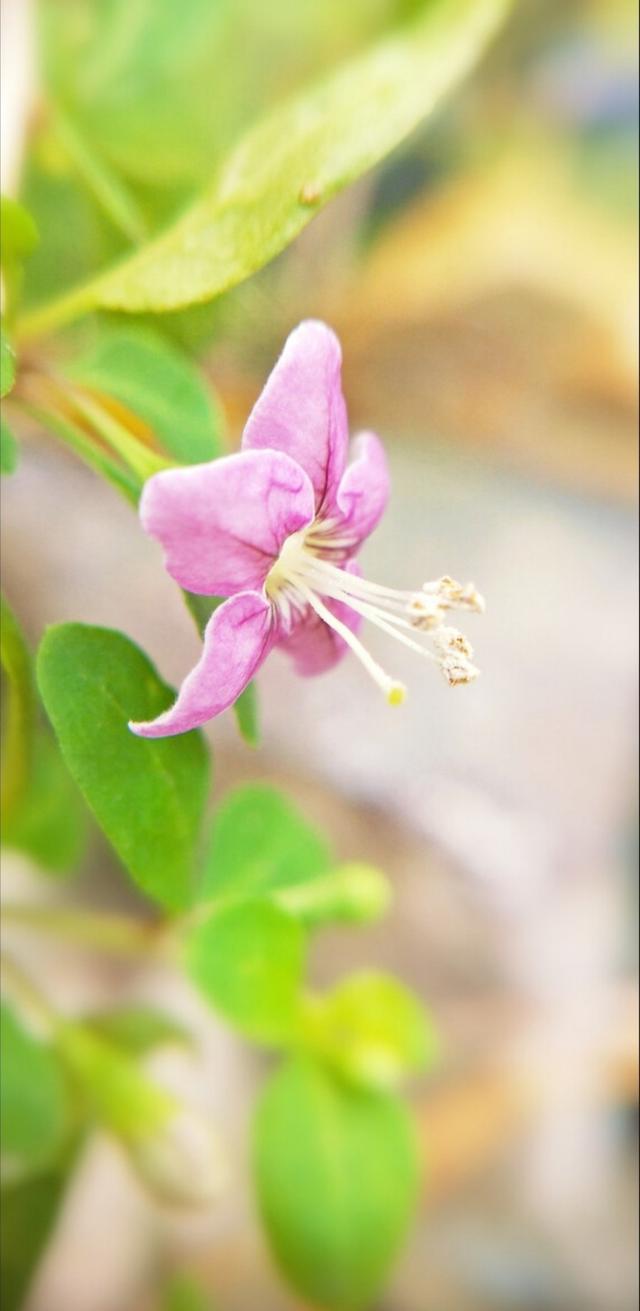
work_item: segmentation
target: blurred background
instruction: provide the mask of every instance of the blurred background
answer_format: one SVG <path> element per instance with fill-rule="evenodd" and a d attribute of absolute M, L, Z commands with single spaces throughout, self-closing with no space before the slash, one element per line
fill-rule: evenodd
<path fill-rule="evenodd" d="M 446 573 L 474 581 L 487 598 L 487 614 L 467 625 L 483 675 L 475 686 L 453 690 L 398 651 L 392 669 L 411 689 L 404 708 L 390 712 L 352 659 L 321 680 L 297 680 L 286 660 L 274 657 L 260 677 L 264 745 L 253 754 L 239 741 L 231 715 L 214 724 L 217 796 L 248 778 L 275 781 L 328 830 L 339 857 L 371 860 L 389 871 L 396 893 L 392 915 L 375 929 L 326 933 L 314 957 L 315 978 L 327 982 L 357 963 L 394 969 L 431 1007 L 446 1043 L 442 1069 L 411 1091 L 424 1145 L 425 1179 L 421 1215 L 379 1311 L 630 1311 L 637 1303 L 637 702 L 636 431 L 637 15 L 628 0 L 521 0 L 499 37 L 464 87 L 387 162 L 331 203 L 280 258 L 214 305 L 167 317 L 161 326 L 199 356 L 225 406 L 231 448 L 289 329 L 302 317 L 325 317 L 342 337 L 351 427 L 373 427 L 386 442 L 393 478 L 391 507 L 364 555 L 367 576 L 403 588 Z M 28 293 L 36 302 L 123 248 L 58 149 L 41 110 L 41 83 L 72 67 L 85 124 L 127 176 L 151 227 L 171 216 L 247 120 L 418 9 L 412 0 L 186 3 L 184 46 L 167 51 L 147 14 L 158 53 L 140 101 L 128 95 L 127 53 L 109 64 L 99 37 L 103 4 L 42 2 L 49 65 L 38 73 L 34 8 L 10 0 L 2 5 L 5 94 L 3 185 L 33 208 L 44 238 L 32 261 Z M 59 1004 L 70 1010 L 110 997 L 160 999 L 202 1034 L 202 1056 L 163 1055 L 165 1076 L 216 1111 L 232 1166 L 228 1194 L 211 1214 L 181 1217 L 149 1206 L 114 1148 L 96 1140 L 85 1157 L 31 1298 L 28 1311 L 150 1311 L 154 1287 L 174 1265 L 194 1268 L 223 1311 L 291 1311 L 297 1304 L 271 1272 L 252 1209 L 245 1160 L 249 1109 L 261 1076 L 260 1062 L 162 974 L 38 946 L 36 966 Z M 5 587 L 34 643 L 48 622 L 71 619 L 121 627 L 148 651 L 168 681 L 178 682 L 195 660 L 198 643 L 180 599 L 126 504 L 35 428 L 2 500 Z M 47 887 L 48 898 L 125 907 L 131 894 L 97 836 L 74 884 Z M 5 859 L 6 894 L 42 899 L 41 880 L 23 859 Z"/>

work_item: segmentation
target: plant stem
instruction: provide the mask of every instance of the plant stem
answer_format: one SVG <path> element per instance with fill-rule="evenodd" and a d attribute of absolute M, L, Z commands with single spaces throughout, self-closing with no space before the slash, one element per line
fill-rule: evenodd
<path fill-rule="evenodd" d="M 49 933 L 80 945 L 95 948 L 117 955 L 138 957 L 142 955 L 162 955 L 169 939 L 170 930 L 164 921 L 156 921 L 139 923 L 129 918 L 110 913 L 98 913 L 65 907 L 46 907 L 9 904 L 2 907 L 2 919 L 8 926 L 12 924 L 39 932 Z"/>
<path fill-rule="evenodd" d="M 73 404 L 110 447 L 119 454 L 133 472 L 144 481 L 153 474 L 171 466 L 171 463 L 138 441 L 125 427 L 97 402 L 81 391 L 74 388 L 70 393 Z"/>
<path fill-rule="evenodd" d="M 111 460 L 94 446 L 83 430 L 69 420 L 61 416 L 21 398 L 15 398 L 15 402 L 23 411 L 56 436 L 86 463 L 90 467 L 111 482 L 135 507 L 139 498 L 140 486 L 138 482 L 133 480 L 127 471 Z"/>
<path fill-rule="evenodd" d="M 13 996 L 26 1014 L 32 1016 L 38 1025 L 48 1036 L 57 1028 L 58 1020 L 45 998 L 28 975 L 12 956 L 4 952 L 0 956 L 0 974 L 3 990 Z"/>

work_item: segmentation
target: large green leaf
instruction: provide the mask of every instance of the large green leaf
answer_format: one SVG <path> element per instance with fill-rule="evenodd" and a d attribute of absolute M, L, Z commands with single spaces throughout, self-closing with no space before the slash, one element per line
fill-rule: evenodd
<path fill-rule="evenodd" d="M 308 1031 L 315 1048 L 344 1075 L 367 1086 L 383 1088 L 393 1086 L 402 1076 L 421 1070 L 436 1057 L 438 1049 L 435 1030 L 416 997 L 392 976 L 364 971 L 347 978 L 324 996 L 311 998 L 308 1004 Z"/>
<path fill-rule="evenodd" d="M 68 371 L 71 377 L 86 386 L 116 398 L 149 426 L 165 449 L 180 462 L 193 463 L 211 460 L 221 453 L 221 413 L 197 369 L 183 353 L 151 329 L 125 327 L 104 330 L 92 350 L 74 359 Z"/>
<path fill-rule="evenodd" d="M 409 1119 L 402 1104 L 387 1094 L 364 1092 L 339 1081 L 326 1069 L 310 1060 L 296 1059 L 288 1063 L 270 1080 L 258 1106 L 254 1140 L 254 1170 L 262 1215 L 272 1249 L 282 1269 L 305 1300 L 331 1311 L 360 1311 L 371 1306 L 405 1235 L 416 1200 L 418 1175 L 415 1143 Z"/>
<path fill-rule="evenodd" d="M 62 1148 L 68 1125 L 68 1106 L 66 1085 L 56 1057 L 50 1047 L 35 1038 L 25 1029 L 12 1008 L 3 1003 L 0 1009 L 0 1121 L 3 1177 L 18 1177 L 47 1165 Z"/>
<path fill-rule="evenodd" d="M 278 889 L 296 886 L 323 873 L 330 865 L 330 854 L 324 839 L 276 789 L 265 785 L 253 784 L 232 791 L 220 806 L 215 817 L 210 846 L 205 862 L 201 898 L 230 894 L 235 896 L 254 897 L 271 893 Z"/>
<path fill-rule="evenodd" d="M 245 135 L 223 164 L 210 188 L 171 228 L 124 262 L 24 323 L 25 333 L 40 331 L 97 306 L 136 311 L 165 311 L 209 299 L 243 280 L 282 250 L 330 198 L 389 153 L 469 70 L 507 10 L 509 0 L 432 0 L 415 25 L 376 45 L 359 58 L 348 61 L 323 82 L 272 112 Z"/>
<path fill-rule="evenodd" d="M 40 244 L 31 255 L 24 271 L 24 304 L 28 307 L 58 295 L 63 295 L 71 285 L 94 275 L 95 271 L 124 254 L 130 247 L 122 235 L 101 211 L 95 198 L 76 178 L 69 162 L 45 142 L 26 161 L 23 183 L 23 199 L 35 217 L 41 236 Z"/>
<path fill-rule="evenodd" d="M 62 1165 L 53 1170 L 12 1184 L 2 1190 L 0 1202 L 0 1301 L 3 1311 L 21 1311 L 30 1284 L 53 1227 L 64 1193 L 68 1172 Z"/>
<path fill-rule="evenodd" d="M 95 0 L 67 0 L 63 7 L 53 0 L 42 0 L 40 8 L 46 81 L 60 103 L 77 114 L 89 139 L 120 169 L 137 179 L 174 183 L 190 179 L 201 166 L 210 146 L 215 108 L 216 42 L 230 0 L 129 0 L 110 0 L 96 5 Z"/>
<path fill-rule="evenodd" d="M 225 908 L 211 915 L 190 932 L 185 945 L 185 963 L 188 974 L 214 1008 L 243 1033 L 258 1040 L 276 1043 L 289 1041 L 296 1034 L 305 952 L 305 935 L 298 923 L 276 907 L 261 901 L 246 901 Z"/>
<path fill-rule="evenodd" d="M 147 657 L 121 633 L 77 624 L 65 624 L 49 629 L 41 645 L 37 663 L 38 685 L 69 770 L 114 848 L 140 888 L 155 901 L 169 909 L 181 909 L 191 903 L 200 826 L 208 788 L 208 753 L 202 735 L 196 731 L 176 738 L 147 740 L 134 736 L 127 727 L 128 719 L 145 720 L 154 718 L 171 703 L 173 694 L 161 681 Z"/>

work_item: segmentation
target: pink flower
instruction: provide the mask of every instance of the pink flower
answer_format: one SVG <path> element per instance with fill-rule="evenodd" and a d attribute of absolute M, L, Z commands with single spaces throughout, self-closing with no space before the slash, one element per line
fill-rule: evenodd
<path fill-rule="evenodd" d="M 157 737 L 182 733 L 201 725 L 234 703 L 275 645 L 290 654 L 299 673 L 309 675 L 328 671 L 350 647 L 393 705 L 404 699 L 405 688 L 378 665 L 356 635 L 364 618 L 441 665 L 450 683 L 465 682 L 475 676 L 470 647 L 462 635 L 441 623 L 449 608 L 481 609 L 483 603 L 471 586 L 464 589 L 447 577 L 416 592 L 398 591 L 362 580 L 355 558 L 361 544 L 377 525 L 388 500 L 389 484 L 384 450 L 374 433 L 364 432 L 354 441 L 352 462 L 347 463 L 348 427 L 341 382 L 341 350 L 335 334 L 321 322 L 306 321 L 291 333 L 244 430 L 241 452 L 206 464 L 161 471 L 145 483 L 140 512 L 144 529 L 164 546 L 166 569 L 189 592 L 228 598 L 213 614 L 206 628 L 201 659 L 184 681 L 174 705 L 152 722 L 129 725 L 140 736 Z M 433 652 L 421 642 L 433 630 Z"/>

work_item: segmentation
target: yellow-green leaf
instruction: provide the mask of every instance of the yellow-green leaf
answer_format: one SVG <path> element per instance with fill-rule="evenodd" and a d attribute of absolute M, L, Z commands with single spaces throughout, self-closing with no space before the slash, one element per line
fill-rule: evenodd
<path fill-rule="evenodd" d="M 348 61 L 326 79 L 274 111 L 248 131 L 222 165 L 210 187 L 175 225 L 116 267 L 24 321 L 25 334 L 44 330 L 97 306 L 133 311 L 168 311 L 212 298 L 243 280 L 283 250 L 328 200 L 387 155 L 470 69 L 508 9 L 509 0 L 432 0 L 412 27 L 375 45 L 361 56 Z"/>

